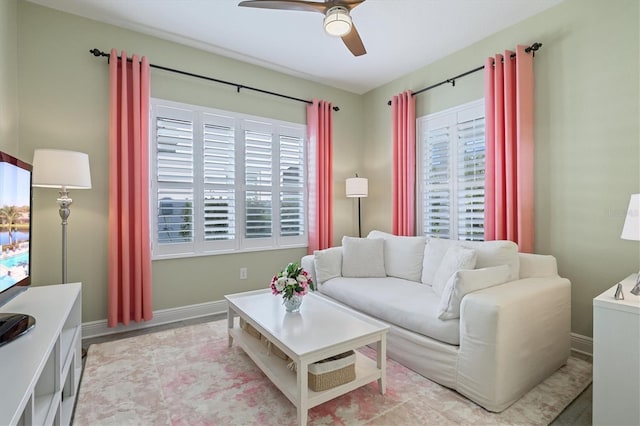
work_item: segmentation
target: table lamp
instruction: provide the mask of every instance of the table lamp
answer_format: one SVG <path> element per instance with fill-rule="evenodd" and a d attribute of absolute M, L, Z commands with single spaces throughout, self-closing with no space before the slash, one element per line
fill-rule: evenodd
<path fill-rule="evenodd" d="M 630 200 L 621 236 L 622 239 L 637 241 L 640 241 L 640 194 L 632 194 Z M 637 276 L 635 285 L 631 291 L 631 293 L 637 296 L 640 296 L 640 271 Z"/>

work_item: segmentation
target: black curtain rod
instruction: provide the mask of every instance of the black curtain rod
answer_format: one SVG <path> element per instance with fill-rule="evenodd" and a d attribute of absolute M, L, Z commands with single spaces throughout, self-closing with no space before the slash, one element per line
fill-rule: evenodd
<path fill-rule="evenodd" d="M 460 78 L 471 74 L 484 69 L 484 65 L 483 65 L 455 76 L 432 85 L 424 88 L 412 93 L 412 96 L 415 96 L 424 92 L 445 84 L 449 83 L 455 86 L 455 81 Z M 526 53 L 534 52 L 533 54 L 535 57 L 535 52 L 540 49 L 543 43 L 535 42 L 530 46 L 524 49 Z M 387 104 L 391 106 L 392 102 L 390 99 Z M 513 58 L 516 56 L 514 52 L 510 57 Z"/>
<path fill-rule="evenodd" d="M 245 89 L 255 91 L 261 93 L 310 104 L 314 102 L 307 100 L 286 95 L 237 83 L 235 83 L 219 79 L 175 69 L 158 65 L 149 64 L 150 67 L 162 70 L 211 81 L 218 83 L 236 87 L 237 92 L 239 93 L 241 89 Z M 96 48 L 90 50 L 90 53 L 97 57 L 105 57 L 109 58 L 110 54 L 103 52 Z M 333 106 L 333 111 L 338 111 L 340 110 L 338 106 Z M 131 58 L 127 58 L 127 61 L 131 62 Z"/>

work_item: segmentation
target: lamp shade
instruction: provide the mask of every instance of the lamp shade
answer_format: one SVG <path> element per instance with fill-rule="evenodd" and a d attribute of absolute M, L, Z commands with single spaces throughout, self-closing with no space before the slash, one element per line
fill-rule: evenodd
<path fill-rule="evenodd" d="M 329 35 L 336 36 L 343 36 L 349 33 L 352 27 L 352 20 L 347 9 L 339 5 L 328 10 L 324 19 L 324 26 L 325 30 Z"/>
<path fill-rule="evenodd" d="M 640 194 L 632 194 L 630 200 L 621 236 L 622 239 L 640 241 Z"/>
<path fill-rule="evenodd" d="M 346 179 L 346 197 L 368 197 L 368 178 L 355 177 Z"/>
<path fill-rule="evenodd" d="M 33 173 L 32 178 L 33 186 L 40 187 L 75 189 L 91 189 L 91 184 L 90 168 L 88 155 L 84 153 L 72 151 L 52 149 L 36 149 L 34 153 L 33 164 Z"/>

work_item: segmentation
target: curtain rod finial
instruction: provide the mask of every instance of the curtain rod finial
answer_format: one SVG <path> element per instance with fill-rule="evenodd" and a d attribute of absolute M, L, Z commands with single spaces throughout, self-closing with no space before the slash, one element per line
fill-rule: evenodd
<path fill-rule="evenodd" d="M 542 47 L 542 43 L 536 42 L 533 43 L 533 44 L 525 49 L 525 52 L 528 53 L 533 51 L 534 53 Z"/>
<path fill-rule="evenodd" d="M 90 53 L 97 57 L 102 56 L 108 56 L 107 54 L 103 52 L 96 48 L 92 49 L 91 48 Z"/>

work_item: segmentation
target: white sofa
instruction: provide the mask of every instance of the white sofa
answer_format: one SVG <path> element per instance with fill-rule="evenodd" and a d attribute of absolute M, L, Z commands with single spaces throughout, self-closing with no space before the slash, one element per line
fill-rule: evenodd
<path fill-rule="evenodd" d="M 472 242 L 416 237 L 399 237 L 373 230 L 366 239 L 344 237 L 342 246 L 316 252 L 302 259 L 302 265 L 315 279 L 319 292 L 323 295 L 374 317 L 390 325 L 387 347 L 388 356 L 431 380 L 455 390 L 486 409 L 495 412 L 502 411 L 566 363 L 570 350 L 570 282 L 558 275 L 556 260 L 553 256 L 518 253 L 516 244 L 506 241 Z"/>

